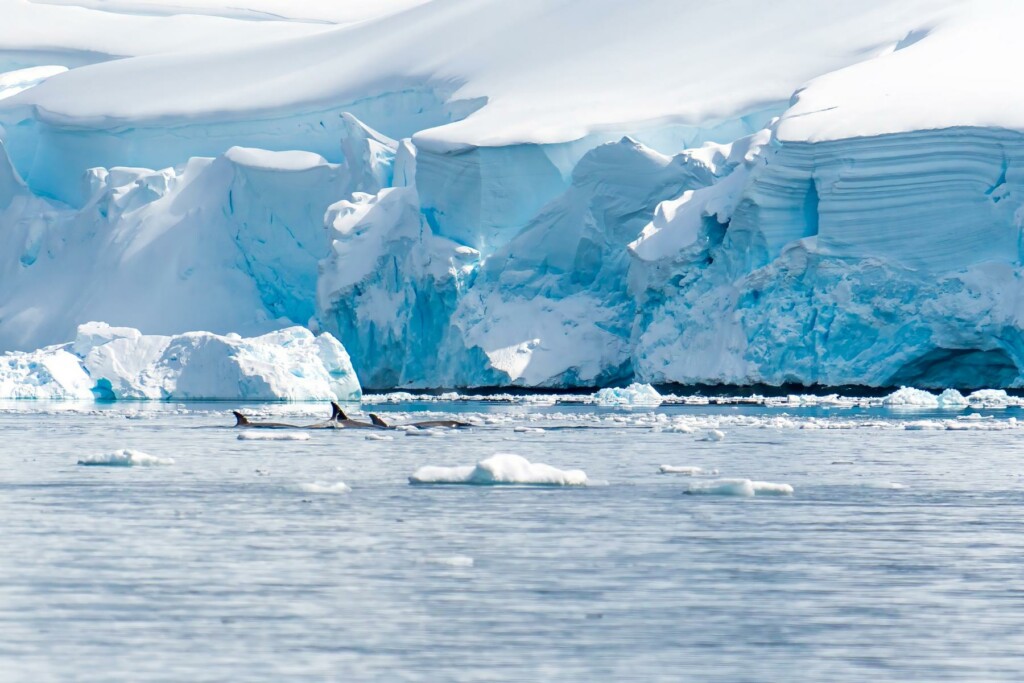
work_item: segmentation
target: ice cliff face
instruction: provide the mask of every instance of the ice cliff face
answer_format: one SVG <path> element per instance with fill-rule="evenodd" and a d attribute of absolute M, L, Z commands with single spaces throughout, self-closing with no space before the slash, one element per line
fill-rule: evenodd
<path fill-rule="evenodd" d="M 806 4 L 431 1 L 357 25 L 311 0 L 294 22 L 241 22 L 240 9 L 194 0 L 204 16 L 180 15 L 157 43 L 121 37 L 104 52 L 88 40 L 49 35 L 31 59 L 19 42 L 38 34 L 36 13 L 58 11 L 8 0 L 20 21 L 37 33 L 0 34 L 0 349 L 29 349 L 70 338 L 79 322 L 100 319 L 165 335 L 193 329 L 259 334 L 297 323 L 334 334 L 351 354 L 365 386 L 571 386 L 627 382 L 1024 386 L 1024 331 L 1020 301 L 1024 202 L 1024 102 L 1012 72 L 1019 61 L 1012 1 L 877 0 L 807 16 Z M 750 48 L 717 50 L 720 35 L 699 29 L 677 40 L 680 23 L 715 27 L 729 16 L 751 16 L 734 25 L 728 40 Z M 192 51 L 173 42 L 216 25 L 230 38 L 218 51 Z"/>

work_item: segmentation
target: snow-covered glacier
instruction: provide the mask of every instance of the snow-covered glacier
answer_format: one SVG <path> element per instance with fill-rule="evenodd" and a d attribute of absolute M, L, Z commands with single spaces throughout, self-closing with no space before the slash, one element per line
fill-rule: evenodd
<path fill-rule="evenodd" d="M 1013 67 L 1024 55 L 1013 31 L 1024 10 L 1013 0 L 874 0 L 826 8 L 806 0 L 698 2 L 396 0 L 376 3 L 305 0 L 274 16 L 265 2 L 123 0 L 54 5 L 1 0 L 0 93 L 0 350 L 29 350 L 61 343 L 92 319 L 167 336 L 198 329 L 257 336 L 297 325 L 338 338 L 366 387 L 585 386 L 631 383 L 902 385 L 966 388 L 1024 386 L 1024 319 L 1020 299 L 1024 182 L 1024 95 Z M 44 30 L 58 18 L 77 21 L 81 29 Z"/>

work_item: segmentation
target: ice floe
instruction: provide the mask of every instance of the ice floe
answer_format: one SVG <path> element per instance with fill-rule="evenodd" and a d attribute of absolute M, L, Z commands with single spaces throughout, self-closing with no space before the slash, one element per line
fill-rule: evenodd
<path fill-rule="evenodd" d="M 246 441 L 306 441 L 310 439 L 310 435 L 304 433 L 290 432 L 251 432 L 242 432 L 237 435 L 237 440 Z"/>
<path fill-rule="evenodd" d="M 661 405 L 663 399 L 660 393 L 649 384 L 634 383 L 624 388 L 604 388 L 594 394 L 594 402 L 603 406 L 656 406 Z"/>
<path fill-rule="evenodd" d="M 154 456 L 134 449 L 120 449 L 111 453 L 98 455 L 87 456 L 79 460 L 77 464 L 84 466 L 131 467 L 143 467 L 169 465 L 175 464 L 173 459 Z"/>
<path fill-rule="evenodd" d="M 588 484 L 587 474 L 581 470 L 562 470 L 546 464 L 534 463 L 519 455 L 506 453 L 499 453 L 479 462 L 474 466 L 457 466 L 453 467 L 427 466 L 419 468 L 408 480 L 412 484 L 512 485 L 573 486 L 583 486 Z"/>
<path fill-rule="evenodd" d="M 343 482 L 330 483 L 330 482 L 317 481 L 310 483 L 305 483 L 300 485 L 300 489 L 304 492 L 314 494 L 343 494 L 351 492 L 351 488 Z"/>
<path fill-rule="evenodd" d="M 694 482 L 688 486 L 686 493 L 690 494 L 750 497 L 759 496 L 774 496 L 791 495 L 795 492 L 791 485 L 783 483 L 775 483 L 738 478 L 728 478 L 715 480 Z"/>
<path fill-rule="evenodd" d="M 659 474 L 678 474 L 692 476 L 703 474 L 705 471 L 702 467 L 694 466 L 674 466 L 668 464 L 659 466 Z"/>

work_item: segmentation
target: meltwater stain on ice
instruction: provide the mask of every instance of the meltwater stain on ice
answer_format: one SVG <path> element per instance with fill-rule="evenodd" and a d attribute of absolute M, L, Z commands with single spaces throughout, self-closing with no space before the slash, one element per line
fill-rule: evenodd
<path fill-rule="evenodd" d="M 581 470 L 562 470 L 546 464 L 532 463 L 525 458 L 516 454 L 498 453 L 471 466 L 442 467 L 438 466 L 427 466 L 419 468 L 409 479 L 410 484 L 501 485 L 576 486 L 584 486 L 590 483 L 585 472 Z"/>
<path fill-rule="evenodd" d="M 783 496 L 793 495 L 794 489 L 790 484 L 755 481 L 747 479 L 733 478 L 691 483 L 685 493 L 696 495 L 711 495 L 744 497 L 765 496 Z"/>
<path fill-rule="evenodd" d="M 170 465 L 174 464 L 174 460 L 170 458 L 162 458 L 132 449 L 120 449 L 111 453 L 99 455 L 89 456 L 79 460 L 76 464 L 84 466 L 129 467 Z"/>

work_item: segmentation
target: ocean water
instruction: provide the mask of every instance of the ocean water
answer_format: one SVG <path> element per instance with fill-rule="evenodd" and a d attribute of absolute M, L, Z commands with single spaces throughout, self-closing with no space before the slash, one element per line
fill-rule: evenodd
<path fill-rule="evenodd" d="M 6 404 L 0 407 L 0 680 L 7 681 L 795 681 L 1021 681 L 1024 673 L 1024 428 L 1020 409 L 896 412 L 878 407 L 784 409 L 740 404 L 616 409 L 535 400 L 529 403 L 403 402 L 373 405 L 389 421 L 457 414 L 482 426 L 439 436 L 369 440 L 363 431 L 310 432 L 308 440 L 239 440 L 226 405 L 112 405 Z M 410 486 L 407 478 L 422 465 L 471 465 L 496 453 L 515 453 L 535 462 L 587 472 L 590 486 Z M 687 495 L 690 485 L 722 477 L 791 484 L 792 496 Z M 256 418 L 312 422 L 328 414 L 322 406 L 246 406 Z M 159 458 L 129 467 L 84 466 L 76 463 L 124 449 Z M 658 474 L 661 465 L 701 467 L 718 475 Z M 725 434 L 721 441 L 701 440 L 712 428 Z"/>

